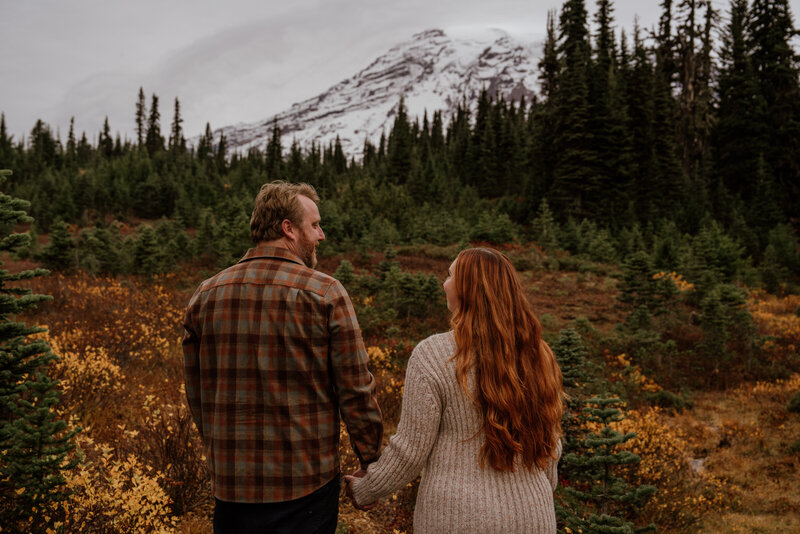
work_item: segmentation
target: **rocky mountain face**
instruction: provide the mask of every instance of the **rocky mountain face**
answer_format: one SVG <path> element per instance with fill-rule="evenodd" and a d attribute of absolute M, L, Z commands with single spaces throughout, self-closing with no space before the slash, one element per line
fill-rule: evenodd
<path fill-rule="evenodd" d="M 478 34 L 451 36 L 438 28 L 416 34 L 408 41 L 394 47 L 376 59 L 366 68 L 315 97 L 295 104 L 278 115 L 253 123 L 242 123 L 221 128 L 214 132 L 214 139 L 219 139 L 220 132 L 226 136 L 229 149 L 243 153 L 254 146 L 264 151 L 275 119 L 281 131 L 284 151 L 296 139 L 302 148 L 308 148 L 312 141 L 325 147 L 339 136 L 345 154 L 359 158 L 363 151 L 365 138 L 377 145 L 382 132 L 389 133 L 402 96 L 410 119 L 421 118 L 425 112 L 431 117 L 434 111 L 441 110 L 446 124 L 463 98 L 472 105 L 483 88 L 492 96 L 501 95 L 508 100 L 517 101 L 524 96 L 529 103 L 536 85 L 538 55 L 541 49 L 540 43 L 523 43 L 500 30 L 487 30 Z"/>

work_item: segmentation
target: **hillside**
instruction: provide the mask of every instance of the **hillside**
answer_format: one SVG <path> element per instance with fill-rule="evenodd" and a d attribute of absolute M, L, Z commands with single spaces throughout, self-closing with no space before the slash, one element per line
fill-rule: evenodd
<path fill-rule="evenodd" d="M 54 295 L 54 301 L 36 313 L 36 321 L 49 326 L 48 338 L 62 360 L 52 369 L 65 388 L 61 409 L 84 427 L 78 442 L 86 454 L 86 462 L 68 481 L 75 491 L 66 524 L 102 525 L 115 514 L 136 532 L 147 524 L 187 532 L 211 532 L 211 503 L 200 443 L 190 420 L 182 390 L 182 359 L 179 346 L 181 312 L 196 284 L 213 271 L 197 265 L 175 276 L 118 280 L 77 275 L 51 275 L 36 282 L 34 290 Z M 535 249 L 515 247 L 506 251 L 523 269 L 519 275 L 552 343 L 564 327 L 581 328 L 592 361 L 630 405 L 622 427 L 640 434 L 630 445 L 642 458 L 641 467 L 628 476 L 635 480 L 658 484 L 659 492 L 645 510 L 643 520 L 658 522 L 660 532 L 787 532 L 800 525 L 796 499 L 798 456 L 789 447 L 800 429 L 800 416 L 785 411 L 790 395 L 800 388 L 797 374 L 787 380 L 745 381 L 727 390 L 697 389 L 683 391 L 690 403 L 677 410 L 658 407 L 646 400 L 646 392 L 663 389 L 659 375 L 648 374 L 642 363 L 606 350 L 622 317 L 618 302 L 619 271 L 613 265 L 583 263 L 580 270 L 546 268 L 547 258 Z M 386 298 L 381 292 L 366 294 L 356 280 L 349 286 L 370 349 L 371 369 L 379 382 L 379 399 L 387 420 L 387 437 L 393 433 L 399 414 L 405 360 L 416 341 L 447 326 L 442 293 L 426 314 L 412 312 L 405 316 L 386 315 Z M 373 276 L 390 261 L 408 276 L 437 276 L 441 282 L 455 248 L 401 247 L 393 258 L 375 252 L 322 258 L 321 270 L 332 273 L 344 259 L 351 261 L 358 276 Z M 339 531 L 351 534 L 410 532 L 415 487 L 414 483 L 370 512 L 359 512 L 342 500 Z M 775 321 L 793 321 L 792 303 L 762 297 L 752 302 L 763 333 L 774 335 L 776 347 L 800 343 L 800 330 L 774 332 Z M 344 471 L 356 466 L 352 452 L 342 445 Z M 151 507 L 146 516 L 129 515 L 127 504 Z M 86 493 L 100 475 L 109 480 Z M 682 356 L 676 365 L 685 365 L 689 360 Z M 26 264 L 11 262 L 14 269 Z"/>

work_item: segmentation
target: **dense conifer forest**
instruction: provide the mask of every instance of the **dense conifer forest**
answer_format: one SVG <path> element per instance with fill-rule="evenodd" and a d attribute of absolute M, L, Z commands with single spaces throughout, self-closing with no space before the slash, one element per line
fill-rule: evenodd
<path fill-rule="evenodd" d="M 45 123 L 37 121 L 27 138 L 14 141 L 0 120 L 0 166 L 14 170 L 8 185 L 11 194 L 31 201 L 36 232 L 59 232 L 61 221 L 85 229 L 70 245 L 81 250 L 62 259 L 98 271 L 168 270 L 177 255 L 213 255 L 223 265 L 236 257 L 249 245 L 245 222 L 257 187 L 273 178 L 308 182 L 320 189 L 328 250 L 424 241 L 443 244 L 464 241 L 533 241 L 606 260 L 619 260 L 638 247 L 656 253 L 661 267 L 676 268 L 677 247 L 685 237 L 718 231 L 740 257 L 758 265 L 768 258 L 783 275 L 799 267 L 786 254 L 795 239 L 800 207 L 800 59 L 791 41 L 796 32 L 787 1 L 733 0 L 725 14 L 703 0 L 662 1 L 658 28 L 616 29 L 612 1 L 599 1 L 591 18 L 583 0 L 569 0 L 558 15 L 550 13 L 540 66 L 540 97 L 515 103 L 483 91 L 476 104 L 465 100 L 452 117 L 436 112 L 411 121 L 401 100 L 392 127 L 376 145 L 366 139 L 363 160 L 348 159 L 339 145 L 302 147 L 281 136 L 279 123 L 265 147 L 242 154 L 228 149 L 225 137 L 215 138 L 209 125 L 195 146 L 187 147 L 177 98 L 168 132 L 162 132 L 159 96 L 147 99 L 141 87 L 135 105 L 136 139 L 113 137 L 107 120 L 101 132 L 77 135 L 71 127 L 64 142 Z M 114 220 L 129 226 L 143 219 L 166 221 L 154 233 L 143 227 L 125 249 Z M 144 266 L 129 261 L 138 249 L 154 250 L 175 244 L 161 261 Z M 195 240 L 179 234 L 186 228 L 196 229 Z"/>

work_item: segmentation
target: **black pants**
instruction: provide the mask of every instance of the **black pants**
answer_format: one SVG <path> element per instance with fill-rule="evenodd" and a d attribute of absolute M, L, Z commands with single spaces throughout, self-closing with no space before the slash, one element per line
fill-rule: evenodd
<path fill-rule="evenodd" d="M 213 523 L 215 534 L 334 534 L 338 520 L 338 504 L 340 489 L 340 477 L 338 474 L 332 481 L 310 494 L 295 500 L 272 503 L 236 503 L 216 500 Z"/>

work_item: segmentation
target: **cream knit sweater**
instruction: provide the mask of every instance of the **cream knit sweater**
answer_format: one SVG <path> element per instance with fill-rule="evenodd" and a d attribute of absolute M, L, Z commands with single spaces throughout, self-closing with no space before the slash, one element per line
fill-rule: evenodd
<path fill-rule="evenodd" d="M 553 493 L 557 483 L 557 462 L 553 461 L 545 472 L 535 468 L 530 472 L 519 464 L 513 473 L 495 471 L 487 465 L 483 470 L 479 464 L 479 451 L 484 441 L 480 413 L 460 387 L 455 374 L 455 361 L 450 360 L 456 349 L 452 332 L 430 336 L 417 346 L 408 362 L 401 416 L 397 431 L 377 461 L 369 466 L 366 476 L 353 482 L 354 497 L 359 504 L 367 504 L 390 495 L 410 482 L 424 469 L 414 512 L 414 534 L 480 533 L 525 534 L 556 532 Z"/>

